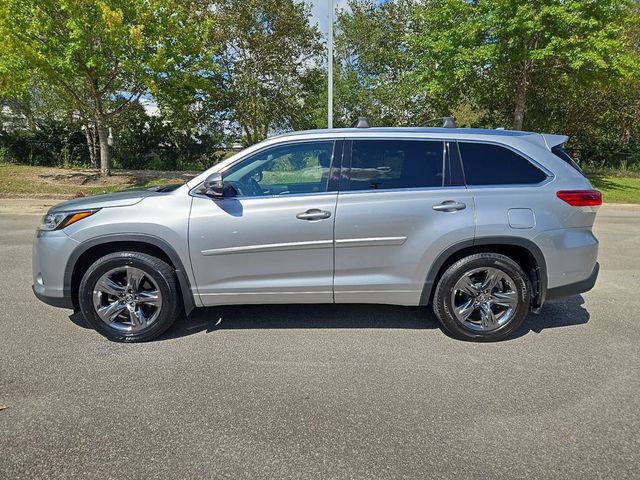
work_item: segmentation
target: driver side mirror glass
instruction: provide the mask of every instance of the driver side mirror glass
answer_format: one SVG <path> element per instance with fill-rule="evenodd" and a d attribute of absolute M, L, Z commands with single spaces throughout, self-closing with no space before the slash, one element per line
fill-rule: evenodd
<path fill-rule="evenodd" d="M 210 175 L 204 182 L 202 192 L 203 194 L 213 198 L 220 198 L 224 197 L 224 190 L 223 177 L 221 173 L 216 172 Z"/>

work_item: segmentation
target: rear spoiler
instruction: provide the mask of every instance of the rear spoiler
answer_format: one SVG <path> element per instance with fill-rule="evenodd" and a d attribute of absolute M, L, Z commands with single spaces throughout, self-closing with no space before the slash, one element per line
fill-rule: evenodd
<path fill-rule="evenodd" d="M 569 137 L 565 135 L 543 134 L 532 133 L 525 136 L 519 137 L 534 144 L 538 146 L 546 149 L 550 151 L 555 147 L 565 144 L 568 141 Z"/>
<path fill-rule="evenodd" d="M 547 148 L 550 150 L 559 145 L 563 145 L 568 141 L 569 137 L 565 135 L 544 134 L 540 134 L 544 141 Z"/>

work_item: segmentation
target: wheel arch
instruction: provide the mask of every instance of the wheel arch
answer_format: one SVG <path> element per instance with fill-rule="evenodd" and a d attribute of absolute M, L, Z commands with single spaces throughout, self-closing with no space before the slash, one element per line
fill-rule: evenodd
<path fill-rule="evenodd" d="M 503 236 L 493 236 L 459 242 L 441 252 L 431 267 L 425 280 L 420 300 L 420 305 L 427 305 L 431 303 L 435 286 L 446 269 L 452 264 L 459 259 L 472 254 L 490 252 L 506 255 L 520 265 L 528 276 L 534 289 L 531 305 L 533 309 L 539 309 L 543 304 L 546 296 L 547 286 L 547 270 L 545 258 L 540 248 L 532 241 L 524 238 Z"/>
<path fill-rule="evenodd" d="M 78 309 L 78 290 L 82 277 L 89 266 L 99 258 L 110 253 L 121 251 L 132 251 L 149 254 L 164 261 L 173 267 L 176 273 L 186 315 L 190 313 L 195 306 L 195 302 L 190 281 L 187 275 L 183 264 L 175 249 L 164 240 L 156 236 L 141 234 L 115 234 L 96 238 L 83 242 L 74 250 L 67 263 L 64 274 L 64 296 L 72 299 L 74 308 Z"/>

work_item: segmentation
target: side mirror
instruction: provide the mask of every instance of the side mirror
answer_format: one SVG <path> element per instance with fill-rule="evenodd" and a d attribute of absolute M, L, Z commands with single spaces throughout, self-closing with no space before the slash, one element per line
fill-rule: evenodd
<path fill-rule="evenodd" d="M 221 173 L 212 173 L 204 182 L 202 192 L 205 195 L 215 198 L 220 198 L 224 197 L 224 190 L 223 177 Z"/>

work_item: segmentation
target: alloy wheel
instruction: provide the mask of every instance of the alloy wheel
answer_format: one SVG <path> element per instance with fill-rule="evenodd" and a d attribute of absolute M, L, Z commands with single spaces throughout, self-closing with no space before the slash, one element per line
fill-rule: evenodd
<path fill-rule="evenodd" d="M 162 296 L 157 283 L 144 270 L 131 266 L 124 266 L 111 269 L 99 278 L 93 289 L 93 305 L 98 316 L 103 322 L 111 327 L 124 332 L 137 332 L 146 328 L 155 322 L 162 307 Z"/>
<path fill-rule="evenodd" d="M 465 327 L 476 331 L 487 332 L 497 330 L 507 325 L 514 316 L 518 305 L 518 294 L 515 288 L 515 281 L 505 272 L 497 268 L 489 267 L 480 267 L 465 273 L 456 283 L 452 291 L 451 297 L 454 315 Z"/>

